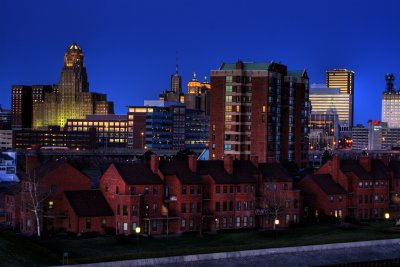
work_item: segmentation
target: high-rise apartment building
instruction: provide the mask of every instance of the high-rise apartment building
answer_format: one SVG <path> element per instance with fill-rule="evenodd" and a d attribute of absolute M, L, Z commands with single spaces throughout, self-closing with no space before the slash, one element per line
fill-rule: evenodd
<path fill-rule="evenodd" d="M 25 128 L 44 129 L 51 125 L 56 125 L 63 127 L 68 119 L 75 119 L 84 118 L 89 114 L 108 114 L 113 113 L 113 103 L 107 101 L 107 96 L 103 94 L 89 92 L 89 84 L 87 78 L 86 68 L 84 64 L 84 55 L 82 49 L 75 43 L 70 45 L 64 55 L 64 63 L 59 84 L 54 86 L 45 86 L 41 85 L 27 86 L 12 86 L 12 93 L 13 128 Z"/>
<path fill-rule="evenodd" d="M 393 82 L 395 78 L 393 74 L 390 73 L 385 75 L 386 83 L 386 90 L 382 94 L 382 121 L 387 123 L 389 128 L 400 128 L 400 92 L 395 89 Z"/>
<path fill-rule="evenodd" d="M 326 71 L 326 84 L 328 88 L 339 88 L 340 90 L 340 94 L 347 94 L 350 96 L 351 100 L 351 110 L 349 120 L 349 130 L 350 132 L 354 122 L 353 115 L 354 117 L 354 71 L 349 70 L 345 69 L 332 69 L 334 70 L 330 70 Z"/>
<path fill-rule="evenodd" d="M 250 159 L 250 156 L 257 156 L 260 162 L 293 161 L 300 165 L 305 164 L 308 145 L 307 137 L 308 129 L 308 120 L 310 109 L 308 92 L 309 81 L 307 71 L 288 71 L 286 66 L 278 63 L 247 63 L 239 61 L 235 64 L 222 64 L 219 69 L 211 72 L 211 105 L 210 128 L 210 159 L 222 159 L 225 155 L 230 155 L 237 159 Z"/>

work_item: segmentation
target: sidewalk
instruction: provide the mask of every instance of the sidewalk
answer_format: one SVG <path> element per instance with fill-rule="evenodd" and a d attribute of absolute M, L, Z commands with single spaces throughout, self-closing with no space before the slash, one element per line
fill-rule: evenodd
<path fill-rule="evenodd" d="M 343 243 L 338 243 L 318 245 L 304 246 L 264 249 L 240 251 L 203 254 L 181 256 L 157 258 L 153 258 L 132 260 L 109 262 L 76 265 L 72 266 L 101 267 L 111 266 L 115 267 L 130 266 L 143 266 L 174 265 L 178 265 L 183 266 L 190 263 L 201 261 L 206 261 L 230 259 L 239 258 L 252 257 L 291 253 L 296 253 L 332 250 L 379 246 L 392 246 L 400 249 L 400 239 L 390 239 L 386 240 L 381 240 L 367 241 Z M 400 255 L 393 255 L 398 257 Z"/>

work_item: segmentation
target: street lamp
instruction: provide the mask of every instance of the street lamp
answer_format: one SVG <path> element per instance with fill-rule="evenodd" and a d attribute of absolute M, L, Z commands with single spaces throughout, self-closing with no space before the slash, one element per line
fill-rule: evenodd
<path fill-rule="evenodd" d="M 279 219 L 275 219 L 275 225 L 279 225 Z"/>
<path fill-rule="evenodd" d="M 135 229 L 136 234 L 137 238 L 138 239 L 139 239 L 139 235 L 141 230 L 140 226 L 137 226 Z"/>
<path fill-rule="evenodd" d="M 387 221 L 390 217 L 390 215 L 387 211 L 384 215 L 385 219 L 387 219 Z"/>

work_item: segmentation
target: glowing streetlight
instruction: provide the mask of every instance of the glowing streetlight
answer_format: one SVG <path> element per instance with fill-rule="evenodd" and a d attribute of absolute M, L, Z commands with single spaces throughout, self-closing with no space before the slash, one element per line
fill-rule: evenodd
<path fill-rule="evenodd" d="M 275 225 L 279 225 L 279 219 L 275 219 Z"/>
<path fill-rule="evenodd" d="M 387 211 L 384 215 L 385 219 L 389 219 L 390 217 L 390 215 Z"/>

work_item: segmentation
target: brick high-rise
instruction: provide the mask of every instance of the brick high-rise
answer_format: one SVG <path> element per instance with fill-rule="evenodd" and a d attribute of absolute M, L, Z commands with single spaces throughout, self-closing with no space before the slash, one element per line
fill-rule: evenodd
<path fill-rule="evenodd" d="M 250 159 L 250 155 L 258 156 L 260 162 L 289 161 L 294 161 L 299 165 L 303 165 L 306 161 L 307 148 L 308 116 L 310 107 L 308 98 L 309 80 L 306 71 L 288 71 L 286 66 L 278 63 L 246 63 L 239 61 L 235 64 L 222 64 L 220 68 L 211 72 L 211 105 L 210 128 L 210 159 L 221 159 L 226 155 L 231 155 L 238 159 Z"/>

